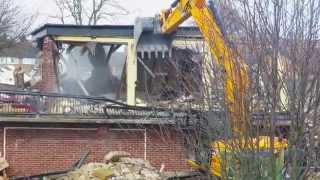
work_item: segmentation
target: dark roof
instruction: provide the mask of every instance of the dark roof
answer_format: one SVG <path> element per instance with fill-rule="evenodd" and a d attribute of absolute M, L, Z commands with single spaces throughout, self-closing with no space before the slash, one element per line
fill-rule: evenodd
<path fill-rule="evenodd" d="M 134 34 L 134 25 L 96 25 L 92 26 L 86 25 L 76 25 L 56 24 L 46 24 L 34 30 L 31 34 L 35 40 L 48 36 L 60 35 L 63 36 L 85 36 L 112 37 L 133 38 Z M 187 27 L 180 27 L 175 34 L 176 37 L 185 36 L 197 37 L 198 38 L 202 36 L 198 28 L 193 26 L 189 26 Z"/>
<path fill-rule="evenodd" d="M 18 88 L 18 87 L 14 85 L 4 84 L 0 83 L 0 90 L 8 90 L 12 91 L 17 90 L 24 90 L 22 88 Z"/>
<path fill-rule="evenodd" d="M 8 57 L 25 58 L 36 58 L 37 54 L 39 51 L 37 48 L 33 47 L 32 43 L 28 41 L 24 41 L 22 42 L 18 42 L 7 48 L 0 49 L 0 56 L 4 57 Z"/>
<path fill-rule="evenodd" d="M 105 35 L 114 36 L 133 36 L 133 26 L 129 25 L 96 25 L 92 26 L 86 25 L 78 25 L 58 24 L 46 24 L 36 29 L 32 32 L 31 33 L 32 36 L 37 37 L 42 37 L 46 35 L 64 35 L 83 36 L 107 36 Z"/>

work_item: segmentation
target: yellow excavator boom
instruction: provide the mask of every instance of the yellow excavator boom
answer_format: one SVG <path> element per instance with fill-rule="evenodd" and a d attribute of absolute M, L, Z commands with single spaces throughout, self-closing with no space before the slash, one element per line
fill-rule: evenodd
<path fill-rule="evenodd" d="M 268 150 L 271 146 L 271 138 L 267 136 L 262 136 L 254 138 L 245 138 L 248 137 L 246 133 L 250 125 L 245 102 L 246 92 L 248 90 L 249 82 L 247 71 L 247 67 L 245 63 L 235 51 L 231 49 L 225 38 L 222 28 L 215 9 L 212 4 L 206 4 L 206 0 L 176 0 L 172 5 L 170 9 L 161 12 L 160 17 L 160 28 L 162 34 L 169 34 L 176 30 L 180 24 L 181 24 L 190 17 L 193 18 L 202 34 L 204 39 L 208 46 L 212 56 L 216 63 L 222 67 L 224 71 L 224 77 L 225 83 L 224 88 L 228 119 L 232 130 L 232 140 L 227 140 L 217 141 L 212 143 L 212 148 L 218 152 L 212 155 L 210 162 L 210 174 L 221 177 L 222 169 L 222 159 L 219 154 L 219 152 L 229 153 L 232 150 L 239 150 L 243 149 L 250 150 Z M 280 152 L 288 146 L 287 141 L 276 137 L 273 141 L 273 150 Z M 205 167 L 196 163 L 195 161 L 189 160 L 188 162 L 189 166 L 200 171 L 205 171 Z"/>
<path fill-rule="evenodd" d="M 141 58 L 161 58 L 170 57 L 172 39 L 170 35 L 173 31 L 177 30 L 178 26 L 190 17 L 194 19 L 211 53 L 213 59 L 224 71 L 224 83 L 225 99 L 227 110 L 228 120 L 231 127 L 232 138 L 229 140 L 224 140 L 212 142 L 212 150 L 216 151 L 211 157 L 210 169 L 203 165 L 199 165 L 196 161 L 188 161 L 189 166 L 202 171 L 210 171 L 211 175 L 220 176 L 222 172 L 227 172 L 228 166 L 227 160 L 220 155 L 227 154 L 233 150 L 237 151 L 246 150 L 268 150 L 272 145 L 275 151 L 277 145 L 280 150 L 287 148 L 287 142 L 280 139 L 272 139 L 268 136 L 256 137 L 251 137 L 246 134 L 250 125 L 246 107 L 246 93 L 249 83 L 246 64 L 235 51 L 231 48 L 224 35 L 223 29 L 216 12 L 211 1 L 207 4 L 205 0 L 177 0 L 172 4 L 170 9 L 162 11 L 160 15 L 155 18 L 145 17 L 147 18 L 138 18 L 135 23 L 134 34 L 135 43 L 138 57 L 141 54 Z M 208 100 L 212 99 L 209 94 Z"/>
<path fill-rule="evenodd" d="M 193 18 L 202 34 L 204 39 L 208 46 L 213 58 L 224 70 L 225 85 L 224 89 L 225 93 L 225 100 L 227 104 L 229 118 L 233 136 L 238 138 L 244 136 L 249 124 L 247 116 L 247 112 L 245 104 L 245 94 L 248 88 L 248 78 L 246 65 L 242 59 L 240 59 L 230 47 L 226 41 L 217 19 L 215 9 L 206 4 L 206 0 L 179 0 L 174 2 L 170 9 L 163 11 L 160 15 L 161 30 L 163 34 L 167 34 L 171 33 L 178 28 L 178 26 L 191 16 Z"/>

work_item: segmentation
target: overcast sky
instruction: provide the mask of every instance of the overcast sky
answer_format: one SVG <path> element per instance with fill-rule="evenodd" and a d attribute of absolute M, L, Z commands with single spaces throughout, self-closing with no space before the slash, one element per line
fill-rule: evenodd
<path fill-rule="evenodd" d="M 110 24 L 132 24 L 137 16 L 153 16 L 161 10 L 169 7 L 173 0 L 118 0 L 119 3 L 131 13 L 127 16 L 121 16 L 114 19 L 114 22 L 110 22 Z M 27 12 L 37 13 L 38 15 L 37 21 L 36 21 L 34 26 L 37 27 L 43 24 L 48 23 L 57 23 L 57 21 L 49 17 L 57 14 L 57 8 L 55 7 L 54 0 L 15 0 L 18 4 L 25 8 Z"/>

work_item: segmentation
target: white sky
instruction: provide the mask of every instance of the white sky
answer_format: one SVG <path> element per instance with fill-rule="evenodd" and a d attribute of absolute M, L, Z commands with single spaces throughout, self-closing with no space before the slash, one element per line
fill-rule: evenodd
<path fill-rule="evenodd" d="M 168 8 L 173 1 L 174 0 L 118 0 L 121 6 L 127 9 L 131 13 L 127 16 L 121 16 L 114 19 L 114 22 L 109 23 L 116 24 L 133 24 L 136 17 L 141 16 L 153 16 L 161 11 L 160 10 Z M 15 0 L 21 7 L 25 8 L 27 12 L 36 13 L 38 14 L 37 20 L 34 24 L 34 27 L 37 27 L 43 24 L 48 23 L 57 23 L 58 21 L 49 17 L 57 14 L 57 10 L 53 0 Z"/>

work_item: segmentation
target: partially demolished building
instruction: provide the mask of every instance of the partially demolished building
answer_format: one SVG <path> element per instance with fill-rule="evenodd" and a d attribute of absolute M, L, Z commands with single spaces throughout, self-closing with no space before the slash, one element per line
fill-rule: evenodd
<path fill-rule="evenodd" d="M 199 87 L 217 82 L 205 83 L 203 78 L 207 75 L 203 63 L 207 52 L 198 29 L 193 27 L 180 27 L 171 37 L 173 48 L 169 50 L 159 44 L 155 46 L 137 47 L 136 31 L 134 26 L 88 26 L 47 24 L 32 32 L 33 39 L 39 49 L 37 79 L 30 84 L 31 89 L 27 91 L 15 91 L 5 88 L 0 89 L 0 138 L 1 154 L 9 163 L 8 174 L 16 176 L 27 176 L 44 172 L 64 169 L 69 167 L 80 158 L 82 154 L 90 151 L 89 161 L 100 161 L 108 151 L 127 151 L 135 157 L 147 160 L 156 168 L 164 167 L 164 171 L 189 171 L 185 161 L 194 155 L 194 151 L 185 147 L 189 139 L 184 136 L 183 132 L 192 132 L 192 120 L 199 115 L 191 109 L 188 102 L 192 101 L 192 106 L 206 102 L 196 102 L 198 96 L 203 96 Z M 255 114 L 254 125 L 259 125 L 266 114 Z M 288 120 L 285 113 L 279 115 L 281 125 L 288 126 Z M 152 41 L 152 37 L 141 41 Z M 143 42 L 138 43 L 143 46 Z"/>
<path fill-rule="evenodd" d="M 40 79 L 32 85 L 32 91 L 27 92 L 23 91 L 16 92 L 1 90 L 0 96 L 1 102 L 1 124 L 0 131 L 3 135 L 0 141 L 3 157 L 11 164 L 7 172 L 11 175 L 30 175 L 48 171 L 60 170 L 70 166 L 74 162 L 85 152 L 90 151 L 89 160 L 93 161 L 101 159 L 109 151 L 118 150 L 130 152 L 134 157 L 142 158 L 150 161 L 152 165 L 158 168 L 163 164 L 166 171 L 183 171 L 188 170 L 185 161 L 190 154 L 185 147 L 185 140 L 182 133 L 173 127 L 178 124 L 184 129 L 188 119 L 182 111 L 169 112 L 164 109 L 149 108 L 150 105 L 168 107 L 167 101 L 174 99 L 178 101 L 197 92 L 196 86 L 183 84 L 199 64 L 187 48 L 175 48 L 172 56 L 159 57 L 152 53 L 152 46 L 148 58 L 137 58 L 137 48 L 135 43 L 133 26 L 91 26 L 57 25 L 48 24 L 41 27 L 32 33 L 33 38 L 41 52 L 39 57 L 40 61 Z M 190 27 L 182 27 L 173 35 L 173 43 L 177 47 L 189 46 L 202 42 L 200 34 L 196 28 Z M 178 77 L 176 71 L 181 70 L 185 79 Z M 147 56 L 149 52 L 142 52 Z"/>

